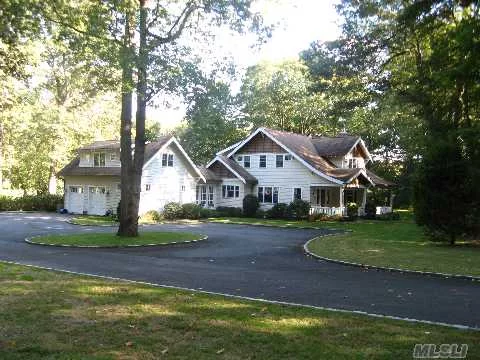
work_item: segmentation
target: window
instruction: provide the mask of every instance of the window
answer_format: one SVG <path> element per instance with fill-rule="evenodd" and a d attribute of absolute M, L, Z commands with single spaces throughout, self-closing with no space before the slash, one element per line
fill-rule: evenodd
<path fill-rule="evenodd" d="M 285 156 L 285 160 L 288 161 L 292 160 L 292 155 L 288 154 L 286 155 Z"/>
<path fill-rule="evenodd" d="M 239 186 L 231 185 L 222 185 L 222 197 L 225 198 L 238 198 L 239 196 Z"/>
<path fill-rule="evenodd" d="M 200 204 L 201 206 L 205 206 L 207 198 L 206 186 L 202 186 L 201 189 L 201 193 Z"/>
<path fill-rule="evenodd" d="M 105 160 L 106 158 L 105 153 L 94 153 L 94 167 L 105 167 Z"/>
<path fill-rule="evenodd" d="M 173 167 L 173 154 L 162 154 L 162 167 Z"/>
<path fill-rule="evenodd" d="M 151 189 L 151 184 L 146 184 L 145 187 L 145 191 L 150 191 Z"/>
<path fill-rule="evenodd" d="M 301 201 L 302 197 L 302 189 L 300 188 L 294 188 L 293 191 L 293 199 L 295 200 L 300 199 Z"/>
<path fill-rule="evenodd" d="M 357 168 L 357 160 L 356 158 L 352 158 L 348 160 L 348 167 L 351 168 Z"/>
<path fill-rule="evenodd" d="M 276 167 L 279 168 L 283 168 L 283 159 L 284 159 L 283 155 L 276 155 Z"/>
<path fill-rule="evenodd" d="M 259 160 L 259 167 L 261 168 L 265 168 L 267 167 L 266 160 L 266 155 L 260 155 Z"/>
<path fill-rule="evenodd" d="M 208 194 L 207 203 L 208 207 L 213 207 L 214 205 L 214 200 L 213 202 L 214 196 L 214 187 L 210 185 L 208 187 Z"/>
<path fill-rule="evenodd" d="M 181 185 L 181 191 L 184 192 L 185 190 L 185 185 Z"/>
<path fill-rule="evenodd" d="M 260 203 L 278 203 L 278 187 L 258 187 L 258 196 Z"/>
<path fill-rule="evenodd" d="M 242 156 L 238 156 L 237 159 L 238 161 L 242 161 Z"/>
<path fill-rule="evenodd" d="M 117 184 L 117 191 L 120 192 L 121 192 L 121 184 Z"/>
<path fill-rule="evenodd" d="M 250 156 L 244 156 L 243 159 L 243 163 L 245 168 L 250 168 Z"/>
<path fill-rule="evenodd" d="M 90 193 L 95 194 L 95 193 L 100 194 L 105 194 L 106 192 L 106 191 L 105 187 L 90 187 L 89 190 Z"/>
<path fill-rule="evenodd" d="M 110 156 L 110 160 L 113 161 L 117 160 L 116 153 L 111 153 Z"/>
<path fill-rule="evenodd" d="M 83 187 L 77 186 L 70 186 L 70 192 L 73 193 L 83 193 Z"/>

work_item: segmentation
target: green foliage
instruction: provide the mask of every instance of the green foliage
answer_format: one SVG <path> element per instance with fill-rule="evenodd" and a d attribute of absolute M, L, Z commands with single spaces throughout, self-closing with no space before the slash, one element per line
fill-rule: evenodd
<path fill-rule="evenodd" d="M 201 208 L 200 211 L 200 218 L 203 219 L 209 218 L 218 217 L 216 210 L 207 208 Z"/>
<path fill-rule="evenodd" d="M 259 200 L 257 196 L 250 194 L 248 194 L 244 197 L 243 202 L 243 215 L 247 217 L 254 217 L 260 206 Z"/>
<path fill-rule="evenodd" d="M 395 212 L 390 212 L 392 213 L 388 213 L 379 215 L 375 215 L 375 219 L 378 220 L 385 220 L 389 221 L 391 220 L 393 221 L 400 220 L 400 214 Z"/>
<path fill-rule="evenodd" d="M 142 222 L 155 223 L 160 222 L 161 218 L 161 216 L 159 212 L 155 210 L 150 210 L 143 214 L 142 213 L 141 220 Z"/>
<path fill-rule="evenodd" d="M 178 129 L 180 140 L 182 145 L 196 163 L 205 164 L 215 155 L 215 152 L 229 145 L 237 142 L 247 135 L 246 127 L 239 115 L 239 111 L 236 99 L 232 96 L 228 85 L 226 84 L 206 79 L 200 79 L 203 86 L 198 86 L 194 92 L 189 98 L 190 105 L 186 114 L 186 126 L 182 129 Z"/>
<path fill-rule="evenodd" d="M 176 202 L 170 202 L 165 205 L 162 214 L 164 218 L 168 220 L 172 220 L 181 219 L 183 216 L 183 212 L 181 204 L 180 204 Z"/>
<path fill-rule="evenodd" d="M 266 212 L 266 214 L 267 218 L 276 219 L 286 219 L 290 218 L 292 214 L 291 213 L 288 204 L 282 203 L 278 203 L 274 205 Z"/>
<path fill-rule="evenodd" d="M 182 205 L 182 210 L 183 218 L 187 219 L 196 220 L 200 218 L 201 216 L 202 207 L 194 203 L 187 203 Z"/>
<path fill-rule="evenodd" d="M 63 205 L 63 196 L 57 195 L 43 194 L 41 195 L 25 195 L 21 197 L 16 198 L 4 196 L 0 196 L 0 211 L 20 211 L 18 210 L 27 211 L 56 211 L 58 207 Z"/>
<path fill-rule="evenodd" d="M 424 157 L 415 185 L 415 216 L 417 223 L 426 227 L 430 234 L 435 234 L 434 238 L 449 241 L 453 244 L 457 237 L 461 235 L 471 227 L 469 223 L 469 214 L 475 214 L 478 198 L 473 198 L 476 185 L 470 183 L 468 160 L 463 159 L 461 145 L 457 140 L 439 142 L 437 138 L 432 143 Z"/>
<path fill-rule="evenodd" d="M 347 216 L 351 218 L 356 218 L 358 215 L 358 206 L 355 202 L 351 202 L 347 204 Z"/>
<path fill-rule="evenodd" d="M 220 217 L 241 217 L 242 215 L 242 209 L 237 207 L 232 207 L 220 206 L 216 208 L 216 212 L 219 218 Z"/>
<path fill-rule="evenodd" d="M 301 199 L 295 199 L 295 200 L 291 202 L 288 206 L 288 210 L 292 217 L 296 218 L 298 220 L 305 219 L 308 217 L 310 210 L 310 203 Z"/>
<path fill-rule="evenodd" d="M 374 218 L 376 214 L 376 205 L 375 203 L 371 201 L 367 201 L 365 205 L 365 215 L 370 218 Z"/>

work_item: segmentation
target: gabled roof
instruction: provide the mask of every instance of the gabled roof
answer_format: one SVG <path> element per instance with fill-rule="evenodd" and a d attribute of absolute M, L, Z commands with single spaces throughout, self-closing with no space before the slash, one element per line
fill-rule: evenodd
<path fill-rule="evenodd" d="M 96 141 L 87 145 L 83 146 L 78 149 L 80 151 L 89 150 L 93 150 L 114 149 L 120 149 L 120 144 L 118 140 L 108 140 L 104 141 Z"/>
<path fill-rule="evenodd" d="M 207 170 L 211 166 L 217 161 L 222 164 L 238 178 L 244 183 L 258 183 L 258 180 L 240 165 L 233 160 L 223 155 L 217 155 L 207 166 Z"/>
<path fill-rule="evenodd" d="M 396 186 L 396 184 L 379 176 L 371 171 L 367 169 L 366 172 L 367 174 L 370 178 L 375 184 L 376 186 L 385 188 L 392 187 Z"/>
<path fill-rule="evenodd" d="M 120 176 L 121 167 L 79 167 L 80 158 L 77 156 L 58 173 L 58 176 L 74 176 L 78 175 L 99 176 Z M 145 144 L 144 162 L 144 166 L 161 150 L 172 143 L 174 143 L 182 153 L 199 177 L 205 181 L 203 175 L 183 149 L 174 136 L 169 135 L 160 137 L 156 141 Z M 80 150 L 112 149 L 115 149 L 113 141 L 106 141 L 104 142 L 96 142 L 78 149 Z M 116 143 L 118 149 L 120 147 L 120 143 Z M 106 142 L 108 144 L 108 148 L 104 147 Z"/>
<path fill-rule="evenodd" d="M 359 146 L 369 160 L 370 155 L 362 139 L 358 136 L 346 135 L 347 134 L 334 137 L 312 137 L 294 133 L 267 128 L 259 128 L 253 132 L 233 149 L 229 148 L 224 150 L 231 149 L 226 157 L 230 158 L 260 132 L 267 136 L 278 145 L 291 154 L 314 173 L 331 181 L 338 184 L 342 184 L 349 183 L 358 176 L 362 176 L 374 186 L 374 180 L 362 169 L 349 169 L 339 168 L 330 161 L 329 157 L 343 156 L 347 154 L 357 146 Z M 236 164 L 232 159 L 231 161 Z"/>
<path fill-rule="evenodd" d="M 207 168 L 203 166 L 200 166 L 199 169 L 205 179 L 206 182 L 220 182 L 222 181 L 221 177 L 217 176 L 214 172 Z"/>

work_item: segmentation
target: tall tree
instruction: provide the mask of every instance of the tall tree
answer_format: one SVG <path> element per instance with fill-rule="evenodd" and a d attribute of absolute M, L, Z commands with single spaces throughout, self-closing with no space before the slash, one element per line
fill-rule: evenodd
<path fill-rule="evenodd" d="M 190 99 L 191 103 L 187 110 L 186 117 L 186 126 L 180 133 L 180 137 L 182 145 L 196 163 L 205 164 L 215 155 L 215 152 L 222 148 L 227 144 L 232 144 L 240 140 L 246 135 L 247 129 L 238 105 L 237 100 L 231 93 L 228 85 L 223 83 L 212 80 L 207 80 L 205 86 L 197 86 Z"/>

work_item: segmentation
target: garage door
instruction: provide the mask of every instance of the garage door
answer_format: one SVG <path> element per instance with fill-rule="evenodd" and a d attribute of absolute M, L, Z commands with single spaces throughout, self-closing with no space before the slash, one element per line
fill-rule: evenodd
<path fill-rule="evenodd" d="M 106 187 L 89 187 L 88 202 L 88 214 L 99 215 L 105 215 L 106 211 Z"/>
<path fill-rule="evenodd" d="M 67 204 L 65 204 L 65 206 L 69 212 L 74 213 L 83 213 L 83 204 L 84 198 L 83 187 L 79 186 L 69 186 L 67 200 L 68 198 Z"/>

